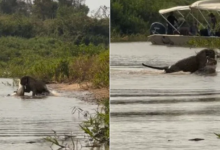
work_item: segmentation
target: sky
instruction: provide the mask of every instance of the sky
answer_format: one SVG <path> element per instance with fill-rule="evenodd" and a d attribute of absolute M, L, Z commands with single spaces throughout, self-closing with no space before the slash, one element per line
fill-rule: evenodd
<path fill-rule="evenodd" d="M 85 0 L 85 4 L 89 7 L 90 11 L 96 10 L 101 6 L 106 5 L 104 6 L 110 7 L 110 0 Z"/>
<path fill-rule="evenodd" d="M 90 10 L 89 15 L 90 13 L 90 12 L 94 10 L 98 10 L 99 7 L 104 5 L 108 7 L 110 7 L 110 0 L 85 0 L 85 4 L 89 7 Z M 33 0 L 32 1 L 33 3 Z"/>
<path fill-rule="evenodd" d="M 101 6 L 106 5 L 104 6 L 110 7 L 110 0 L 85 0 L 85 4 L 90 8 L 90 11 L 95 10 L 96 10 Z"/>

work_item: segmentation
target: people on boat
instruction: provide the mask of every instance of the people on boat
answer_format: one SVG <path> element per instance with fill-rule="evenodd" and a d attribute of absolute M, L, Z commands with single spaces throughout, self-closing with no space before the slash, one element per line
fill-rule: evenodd
<path fill-rule="evenodd" d="M 173 34 L 173 30 L 174 30 L 172 26 L 174 26 L 176 21 L 177 24 L 178 22 L 178 21 L 174 15 L 173 16 L 173 12 L 170 12 L 169 16 L 167 18 L 168 22 L 169 21 L 168 25 L 167 34 Z"/>
<path fill-rule="evenodd" d="M 179 18 L 178 19 L 178 28 L 177 28 L 179 32 L 175 31 L 174 30 L 174 34 L 187 35 L 191 35 L 190 32 L 190 26 L 186 20 L 184 19 L 186 18 L 181 17 Z"/>
<path fill-rule="evenodd" d="M 199 31 L 198 27 L 198 23 L 196 22 L 192 22 L 191 26 L 190 27 L 190 34 L 193 35 L 198 35 Z"/>
<path fill-rule="evenodd" d="M 186 22 L 180 27 L 179 31 L 181 36 L 182 35 L 191 35 L 190 31 L 190 27 L 188 23 Z"/>
<path fill-rule="evenodd" d="M 212 29 L 216 29 L 215 28 L 217 21 L 215 15 L 212 13 L 209 14 L 211 25 L 212 23 Z"/>

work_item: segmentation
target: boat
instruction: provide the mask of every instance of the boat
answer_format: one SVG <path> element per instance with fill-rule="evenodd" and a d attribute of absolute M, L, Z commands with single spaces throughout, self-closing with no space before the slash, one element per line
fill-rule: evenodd
<path fill-rule="evenodd" d="M 202 10 L 209 11 L 215 11 L 220 17 L 220 0 L 204 0 L 202 1 L 197 1 L 192 4 L 188 6 L 178 6 L 166 9 L 163 9 L 159 10 L 159 13 L 165 20 L 173 29 L 174 34 L 167 34 L 167 30 L 165 26 L 161 23 L 157 22 L 152 23 L 150 29 L 150 36 L 148 36 L 148 41 L 155 45 L 168 45 L 183 46 L 187 46 L 191 40 L 198 39 L 214 39 L 219 38 L 220 40 L 220 34 L 219 32 L 213 33 L 212 29 L 210 24 L 205 17 L 202 12 Z M 193 17 L 194 21 L 201 26 L 202 26 L 202 28 L 198 34 L 190 34 L 189 30 L 189 26 L 186 33 L 186 27 L 182 27 L 184 23 L 189 16 Z M 164 15 L 171 12 L 176 12 L 181 15 L 183 22 L 176 26 L 174 26 L 168 21 Z M 198 11 L 206 22 L 206 26 L 202 23 L 193 15 L 192 11 Z M 188 12 L 186 16 L 186 17 L 180 12 L 185 11 L 187 11 Z"/>

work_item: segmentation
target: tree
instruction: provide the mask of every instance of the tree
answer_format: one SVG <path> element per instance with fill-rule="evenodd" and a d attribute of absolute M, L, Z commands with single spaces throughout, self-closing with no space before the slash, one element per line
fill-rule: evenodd
<path fill-rule="evenodd" d="M 58 0 L 60 5 L 62 6 L 66 5 L 64 6 L 79 6 L 84 4 L 85 2 L 85 0 Z"/>
<path fill-rule="evenodd" d="M 111 0 L 111 33 L 116 34 L 124 35 L 125 34 L 129 35 L 130 34 L 144 34 L 148 33 L 150 24 L 154 22 L 165 22 L 158 12 L 161 9 L 177 6 L 189 5 L 197 0 L 183 0 L 179 1 L 175 0 L 163 1 L 159 1 L 159 0 L 156 2 L 152 0 Z"/>
<path fill-rule="evenodd" d="M 50 19 L 55 18 L 57 9 L 58 7 L 58 3 L 53 1 L 54 0 L 34 0 L 33 15 L 37 17 L 38 18 L 45 20 L 46 19 Z"/>
<path fill-rule="evenodd" d="M 9 14 L 11 14 L 15 12 L 16 10 L 16 6 L 18 5 L 16 0 L 2 0 L 0 3 L 0 8 L 2 13 Z"/>

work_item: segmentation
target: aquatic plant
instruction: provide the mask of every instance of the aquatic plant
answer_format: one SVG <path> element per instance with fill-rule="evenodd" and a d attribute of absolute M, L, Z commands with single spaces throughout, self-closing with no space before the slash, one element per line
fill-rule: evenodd
<path fill-rule="evenodd" d="M 76 136 L 69 135 L 59 136 L 56 131 L 53 130 L 54 135 L 53 136 L 49 136 L 43 139 L 47 142 L 51 143 L 50 148 L 52 149 L 54 148 L 52 148 L 54 144 L 56 146 L 59 147 L 58 150 L 63 149 L 74 150 L 78 150 L 82 148 L 82 146 L 79 139 L 77 138 L 76 137 Z"/>
<path fill-rule="evenodd" d="M 3 82 L 1 83 L 6 86 L 10 86 L 14 88 L 14 87 L 18 87 L 19 86 L 19 82 L 20 80 L 16 78 L 13 78 L 12 81 L 12 83 L 8 82 L 9 81 Z"/>
<path fill-rule="evenodd" d="M 93 116 L 90 116 L 87 121 L 84 121 L 80 126 L 83 131 L 90 136 L 90 138 L 94 140 L 94 143 L 99 144 L 104 144 L 109 145 L 109 99 L 105 99 L 107 100 L 102 101 L 102 108 L 100 112 L 98 111 L 95 112 L 97 113 Z"/>
<path fill-rule="evenodd" d="M 96 110 L 95 114 L 90 114 L 89 112 L 82 109 L 78 107 L 73 107 L 72 112 L 74 114 L 78 113 L 78 117 L 83 116 L 86 120 L 87 121 L 83 121 L 79 126 L 88 136 L 84 136 L 84 139 L 78 140 L 80 139 L 78 139 L 76 135 L 66 135 L 62 136 L 62 138 L 58 135 L 56 131 L 53 131 L 55 135 L 44 138 L 44 140 L 50 143 L 51 143 L 51 148 L 54 144 L 60 148 L 68 148 L 71 150 L 78 150 L 79 144 L 81 148 L 82 147 L 103 147 L 104 146 L 106 150 L 110 149 L 109 148 L 109 99 L 105 99 L 100 102 L 100 109 Z M 84 146 L 81 143 L 82 140 L 84 140 L 87 144 Z"/>
<path fill-rule="evenodd" d="M 220 134 L 214 133 L 218 138 L 220 138 Z"/>

